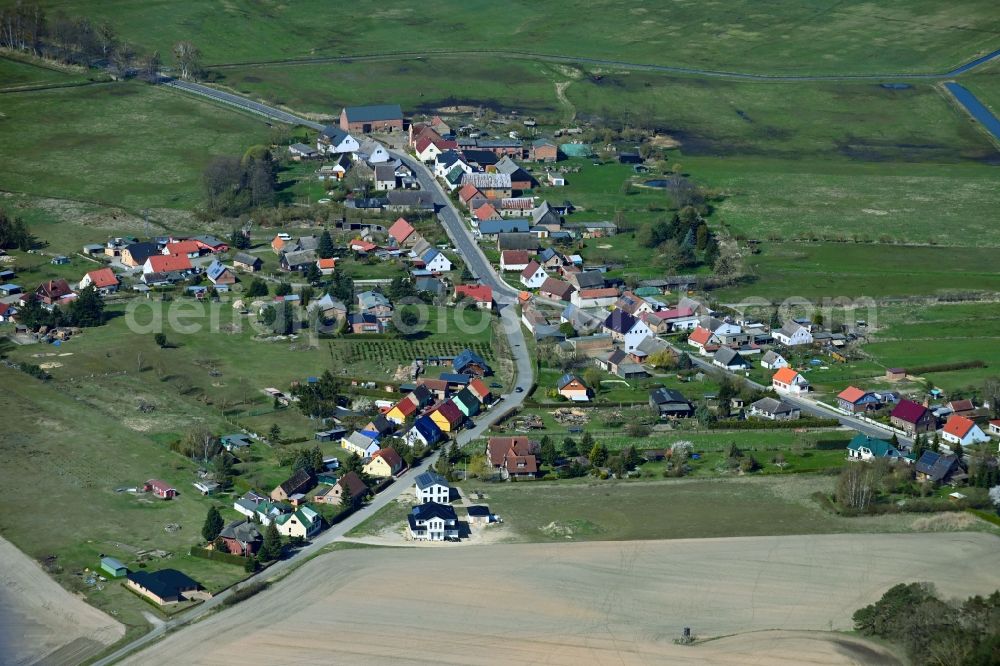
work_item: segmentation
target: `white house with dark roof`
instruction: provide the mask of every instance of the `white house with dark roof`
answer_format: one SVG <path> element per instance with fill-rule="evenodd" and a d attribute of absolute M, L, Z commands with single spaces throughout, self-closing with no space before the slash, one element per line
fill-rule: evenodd
<path fill-rule="evenodd" d="M 773 338 L 778 342 L 786 346 L 794 346 L 813 343 L 813 336 L 808 327 L 793 321 L 788 321 L 779 329 L 772 332 Z"/>
<path fill-rule="evenodd" d="M 608 315 L 603 324 L 603 331 L 611 336 L 613 340 L 622 344 L 627 352 L 631 352 L 647 337 L 651 335 L 651 331 L 646 323 L 622 310 L 616 310 Z"/>
<path fill-rule="evenodd" d="M 331 155 L 356 153 L 360 147 L 358 141 L 347 132 L 337 127 L 331 126 L 327 126 L 320 134 L 317 139 L 317 150 L 322 153 Z"/>
<path fill-rule="evenodd" d="M 441 504 L 447 504 L 450 499 L 450 487 L 446 479 L 432 471 L 427 471 L 417 476 L 415 480 L 417 501 L 421 503 L 434 502 Z"/>

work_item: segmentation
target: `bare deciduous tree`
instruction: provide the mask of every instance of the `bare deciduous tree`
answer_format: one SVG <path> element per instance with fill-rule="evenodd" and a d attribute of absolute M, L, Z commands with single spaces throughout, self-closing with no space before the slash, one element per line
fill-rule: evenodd
<path fill-rule="evenodd" d="M 174 47 L 173 52 L 183 79 L 190 79 L 197 70 L 200 57 L 200 51 L 191 43 L 187 41 L 180 41 Z"/>

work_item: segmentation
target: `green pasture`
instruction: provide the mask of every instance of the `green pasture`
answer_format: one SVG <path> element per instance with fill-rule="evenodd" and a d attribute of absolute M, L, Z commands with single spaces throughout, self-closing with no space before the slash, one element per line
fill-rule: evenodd
<path fill-rule="evenodd" d="M 242 155 L 248 146 L 266 141 L 269 133 L 262 120 L 224 109 L 203 100 L 137 82 L 7 94 L 0 99 L 0 160 L 17 166 L 0 176 L 0 189 L 129 208 L 134 212 L 146 208 L 194 208 L 202 198 L 201 172 L 214 155 Z"/>
<path fill-rule="evenodd" d="M 276 0 L 151 4 L 129 0 L 70 2 L 63 0 L 43 0 L 50 15 L 61 9 L 75 16 L 87 15 L 97 22 L 109 20 L 136 45 L 169 54 L 177 41 L 189 40 L 201 49 L 208 64 L 216 63 L 423 50 L 518 50 L 628 61 L 768 73 L 807 73 L 924 72 L 951 68 L 993 48 L 1000 21 L 989 0 L 962 0 L 944 5 L 930 0 L 889 0 L 875 4 L 860 1 L 803 3 L 785 0 L 769 4 L 765 11 L 751 0 L 734 1 L 708 15 L 704 4 L 693 0 L 639 6 L 620 0 L 600 0 L 564 10 L 522 0 L 500 4 L 483 1 L 432 0 L 412 7 L 363 2 L 336 6 L 317 0 L 288 4 Z"/>

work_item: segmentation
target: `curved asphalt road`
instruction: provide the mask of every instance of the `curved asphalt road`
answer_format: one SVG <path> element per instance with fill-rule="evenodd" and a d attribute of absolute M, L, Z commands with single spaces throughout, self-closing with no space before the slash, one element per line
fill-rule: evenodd
<path fill-rule="evenodd" d="M 947 79 L 967 72 L 1000 56 L 1000 49 L 981 56 L 943 73 L 911 73 L 803 75 L 772 75 L 704 69 L 690 67 L 636 63 L 615 60 L 493 49 L 479 50 L 425 51 L 410 51 L 292 59 L 238 62 L 206 65 L 210 68 L 218 69 L 275 65 L 301 65 L 343 62 L 429 58 L 438 57 L 461 57 L 488 56 L 527 60 L 590 65 L 716 78 L 782 82 L 807 81 L 870 80 L 874 81 L 890 79 Z"/>

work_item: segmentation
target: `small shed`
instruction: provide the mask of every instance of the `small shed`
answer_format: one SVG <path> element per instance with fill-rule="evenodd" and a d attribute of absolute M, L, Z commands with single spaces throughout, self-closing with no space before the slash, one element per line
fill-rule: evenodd
<path fill-rule="evenodd" d="M 110 557 L 101 557 L 100 569 L 107 574 L 115 578 L 123 577 L 127 575 L 128 571 L 127 567 L 117 559 Z"/>
<path fill-rule="evenodd" d="M 904 368 L 886 368 L 886 379 L 889 381 L 900 381 L 904 380 L 906 376 L 906 372 Z"/>

